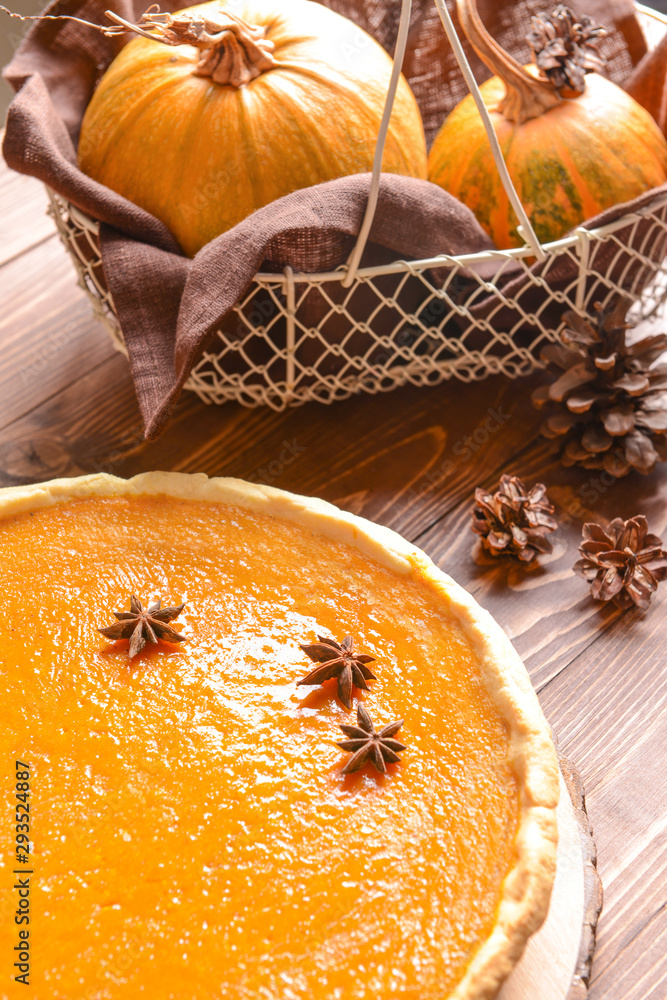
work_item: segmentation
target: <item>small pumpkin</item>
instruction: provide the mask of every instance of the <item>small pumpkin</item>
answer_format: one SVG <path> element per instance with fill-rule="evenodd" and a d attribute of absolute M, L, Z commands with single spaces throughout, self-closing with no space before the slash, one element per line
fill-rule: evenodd
<path fill-rule="evenodd" d="M 263 206 L 295 190 L 339 177 L 370 170 L 393 62 L 380 45 L 348 19 L 311 0 L 243 0 L 227 4 L 216 0 L 171 15 L 148 12 L 134 28 L 143 35 L 127 43 L 103 76 L 84 115 L 79 144 L 80 169 L 162 220 L 189 255 Z M 419 108 L 406 81 L 401 76 L 382 161 L 384 171 L 426 178 L 426 146 Z"/>
<path fill-rule="evenodd" d="M 603 67 L 593 44 L 604 31 L 584 17 L 579 24 L 570 10 L 560 5 L 552 15 L 533 18 L 533 30 L 529 37 L 537 63 L 523 67 L 500 47 L 484 28 L 474 0 L 457 0 L 458 16 L 466 36 L 481 59 L 496 75 L 479 87 L 489 112 L 511 177 L 539 240 L 544 243 L 559 239 L 583 221 L 612 206 L 629 200 L 667 181 L 667 142 L 649 113 L 620 88 L 591 69 Z M 485 129 L 472 97 L 468 95 L 449 115 L 435 139 L 429 157 L 429 179 L 447 190 L 469 207 L 500 250 L 525 245 L 517 230 L 517 220 L 499 177 Z"/>

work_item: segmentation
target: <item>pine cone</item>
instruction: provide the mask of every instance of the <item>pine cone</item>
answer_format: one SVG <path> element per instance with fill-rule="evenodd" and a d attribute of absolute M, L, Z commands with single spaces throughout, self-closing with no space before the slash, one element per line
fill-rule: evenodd
<path fill-rule="evenodd" d="M 557 528 L 557 522 L 550 516 L 554 509 L 548 500 L 545 486 L 537 483 L 528 491 L 522 481 L 516 476 L 503 475 L 500 480 L 499 491 L 492 495 L 478 487 L 475 491 L 475 506 L 472 512 L 472 528 L 481 538 L 481 545 L 494 556 L 505 555 L 514 556 L 523 562 L 530 562 L 540 553 L 552 552 L 552 546 L 546 535 Z"/>
<path fill-rule="evenodd" d="M 577 464 L 590 469 L 604 469 L 617 478 L 625 475 L 633 468 L 644 474 L 652 473 L 657 461 L 667 461 L 667 364 L 654 363 L 667 348 L 667 335 L 662 334 L 648 337 L 629 345 L 625 342 L 628 325 L 623 319 L 630 303 L 620 298 L 605 307 L 595 302 L 596 317 L 582 320 L 574 311 L 565 312 L 563 318 L 568 325 L 561 333 L 562 344 L 549 344 L 541 352 L 542 359 L 562 370 L 563 374 L 552 384 L 538 388 L 532 395 L 534 405 L 540 408 L 548 403 L 564 404 L 550 416 L 540 429 L 547 438 L 564 437 L 560 460 L 566 467 Z"/>
<path fill-rule="evenodd" d="M 648 532 L 647 520 L 642 514 L 625 521 L 620 518 L 613 519 L 606 530 L 595 523 L 586 523 L 583 528 L 583 541 L 580 547 L 580 552 L 583 558 L 574 565 L 574 570 L 590 582 L 592 596 L 599 601 L 613 601 L 619 608 L 626 609 L 634 605 L 644 611 L 648 608 L 650 600 L 660 581 L 667 577 L 667 553 L 662 550 L 662 542 L 660 538 Z"/>
<path fill-rule="evenodd" d="M 556 91 L 568 97 L 581 95 L 585 89 L 585 74 L 589 72 L 599 72 L 604 69 L 605 61 L 597 50 L 597 41 L 607 34 L 604 28 L 585 16 L 578 22 L 572 11 L 564 5 L 558 5 L 551 14 L 539 14 L 531 18 L 532 31 L 525 37 L 533 53 L 533 59 L 543 76 L 550 80 Z"/>

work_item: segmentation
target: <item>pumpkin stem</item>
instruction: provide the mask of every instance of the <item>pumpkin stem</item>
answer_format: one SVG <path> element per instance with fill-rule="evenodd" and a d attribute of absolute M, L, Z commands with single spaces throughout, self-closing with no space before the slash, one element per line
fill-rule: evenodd
<path fill-rule="evenodd" d="M 265 37 L 265 28 L 248 24 L 230 11 L 221 10 L 210 16 L 185 11 L 175 15 L 160 12 L 158 6 L 154 5 L 145 12 L 136 24 L 126 21 L 112 11 L 105 12 L 108 18 L 126 29 L 165 44 L 175 46 L 189 44 L 199 49 L 199 59 L 193 75 L 211 78 L 215 83 L 241 88 L 266 71 L 278 65 L 273 55 L 274 43 Z"/>
<path fill-rule="evenodd" d="M 551 82 L 534 76 L 523 67 L 496 42 L 485 28 L 478 13 L 476 0 L 457 0 L 457 10 L 459 21 L 468 40 L 479 57 L 491 71 L 503 81 L 506 91 L 496 110 L 509 120 L 518 124 L 538 116 L 561 103 L 561 98 Z"/>

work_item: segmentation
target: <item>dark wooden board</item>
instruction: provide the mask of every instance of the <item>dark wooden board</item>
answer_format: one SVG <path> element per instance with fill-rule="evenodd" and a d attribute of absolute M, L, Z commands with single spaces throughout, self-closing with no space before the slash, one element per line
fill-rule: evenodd
<path fill-rule="evenodd" d="M 0 265 L 18 256 L 27 250 L 54 236 L 54 227 L 52 221 L 46 216 L 47 198 L 45 190 L 32 179 L 11 171 L 5 166 L 4 161 L 0 160 Z M 2 140 L 2 133 L 0 129 L 0 143 Z"/>

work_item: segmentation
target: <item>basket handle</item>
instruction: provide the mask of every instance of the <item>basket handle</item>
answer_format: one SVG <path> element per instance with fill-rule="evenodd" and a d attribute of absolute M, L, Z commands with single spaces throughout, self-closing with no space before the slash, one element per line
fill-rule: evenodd
<path fill-rule="evenodd" d="M 435 0 L 436 7 L 456 59 L 475 102 L 489 140 L 493 157 L 502 183 L 519 222 L 520 232 L 536 258 L 542 261 L 547 255 L 538 239 L 509 174 L 492 121 L 444 0 Z M 375 149 L 369 197 L 357 241 L 348 261 L 345 276 L 342 282 L 343 287 L 349 287 L 354 281 L 376 211 L 383 156 L 387 133 L 406 49 L 412 0 L 402 0 L 399 30 L 395 49 L 393 69 Z"/>
<path fill-rule="evenodd" d="M 365 248 L 377 205 L 382 163 L 387 134 L 396 93 L 400 78 L 408 37 L 412 0 L 402 0 L 400 19 L 391 77 L 375 148 L 370 189 L 366 208 L 357 240 L 347 264 L 347 272 L 342 282 L 343 287 L 349 287 L 355 278 L 362 255 Z"/>

